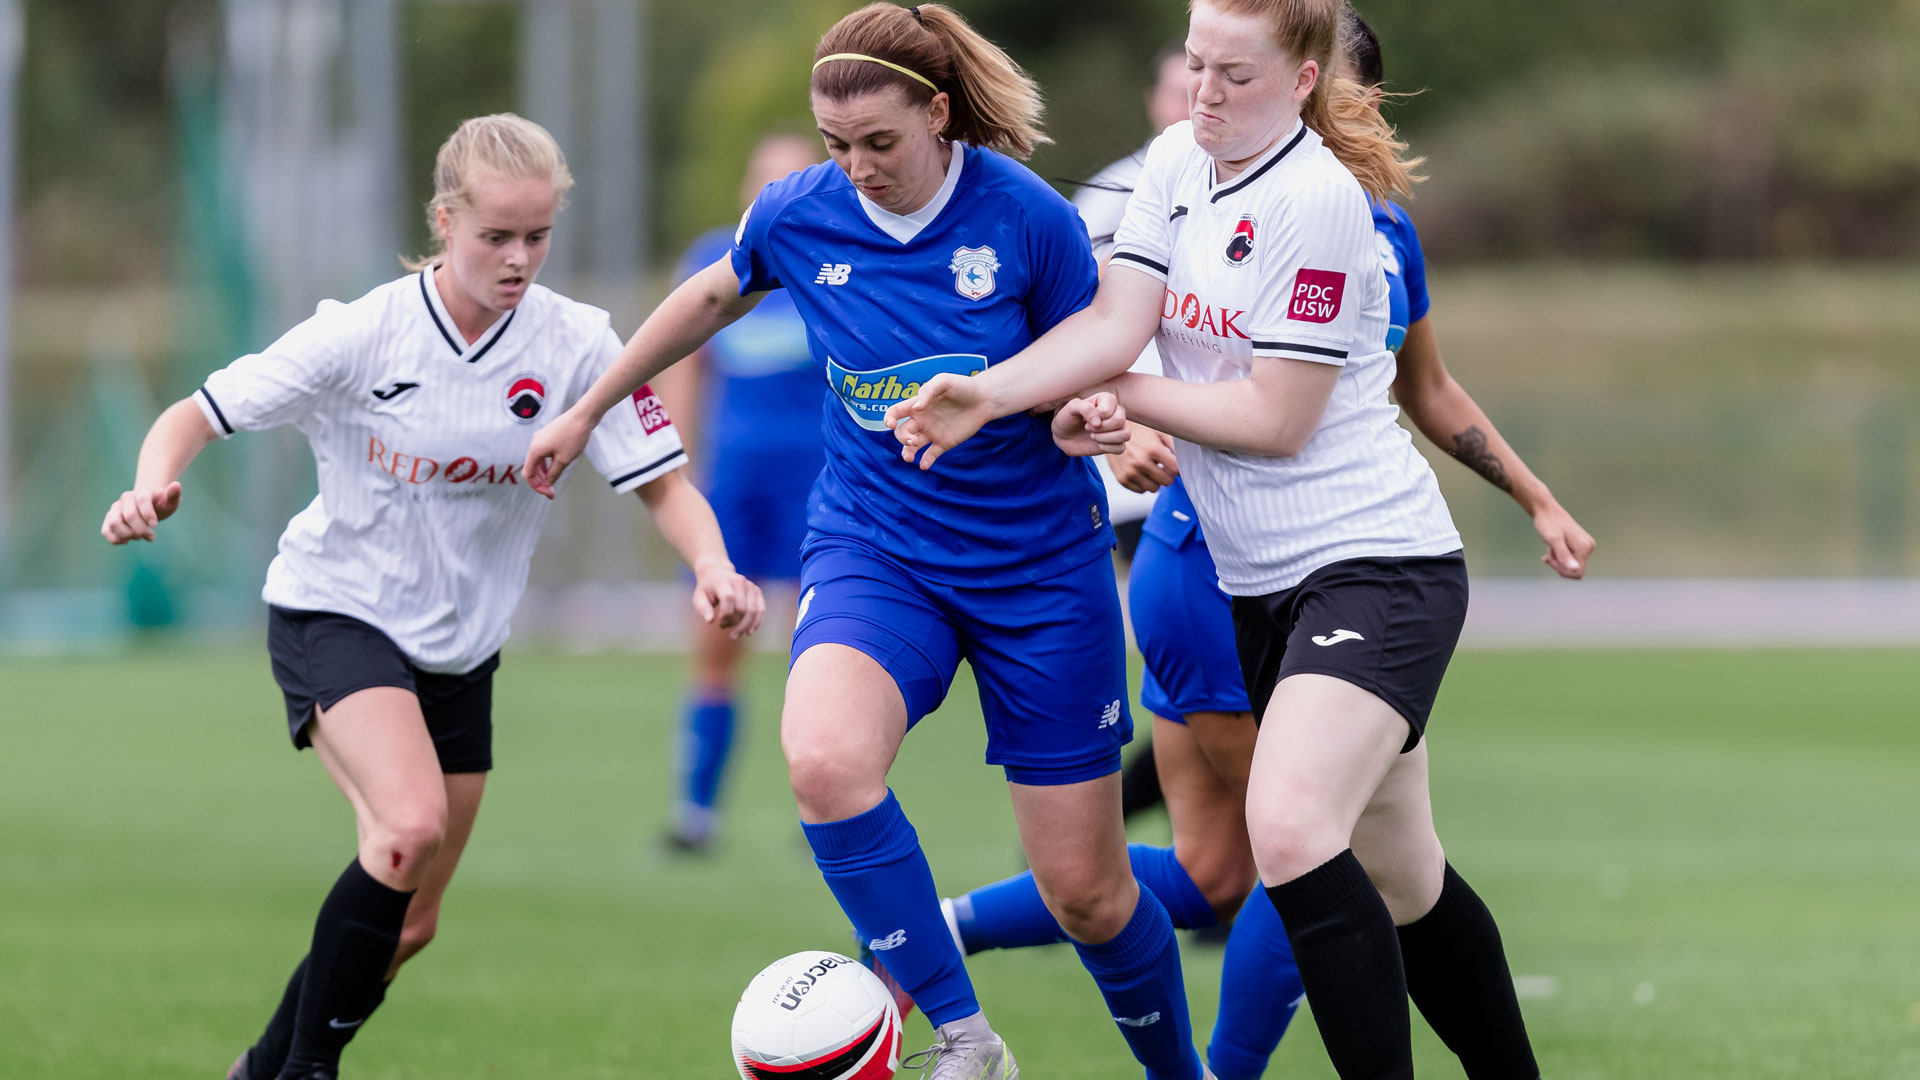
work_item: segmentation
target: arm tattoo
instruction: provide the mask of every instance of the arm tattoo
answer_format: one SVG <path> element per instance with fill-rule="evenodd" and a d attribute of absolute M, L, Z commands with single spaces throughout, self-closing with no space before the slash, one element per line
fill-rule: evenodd
<path fill-rule="evenodd" d="M 1476 425 L 1455 435 L 1450 453 L 1458 460 L 1476 472 L 1499 489 L 1511 495 L 1513 489 L 1503 464 L 1499 457 L 1490 451 L 1488 435 Z"/>

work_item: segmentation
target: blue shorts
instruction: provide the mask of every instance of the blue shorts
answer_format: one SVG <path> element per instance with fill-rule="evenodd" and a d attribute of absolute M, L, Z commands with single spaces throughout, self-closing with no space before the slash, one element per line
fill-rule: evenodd
<path fill-rule="evenodd" d="M 731 560 L 740 574 L 759 580 L 794 580 L 800 578 L 800 550 L 807 533 L 807 506 L 810 492 L 824 464 L 824 452 L 815 446 L 808 452 L 779 454 L 721 449 L 716 455 L 704 490 L 718 520 Z"/>
<path fill-rule="evenodd" d="M 1009 781 L 1029 785 L 1064 785 L 1099 778 L 1120 770 L 1122 748 L 1132 735 L 1122 617 L 1110 561 L 1103 557 L 1039 582 L 988 590 L 928 582 L 878 551 L 852 540 L 815 537 L 807 542 L 802 573 L 800 613 L 790 656 L 795 660 L 815 644 L 845 644 L 876 660 L 893 677 L 905 700 L 910 727 L 941 704 L 962 657 L 972 666 L 988 733 L 985 761 L 1002 766 Z"/>
<path fill-rule="evenodd" d="M 1144 529 L 1129 574 L 1129 610 L 1136 642 L 1146 664 L 1140 699 L 1143 708 L 1157 716 L 1181 723 L 1188 714 L 1202 712 L 1246 712 L 1251 708 L 1238 657 L 1230 597 L 1219 588 L 1216 570 L 1205 542 L 1192 536 L 1171 538 Z"/>

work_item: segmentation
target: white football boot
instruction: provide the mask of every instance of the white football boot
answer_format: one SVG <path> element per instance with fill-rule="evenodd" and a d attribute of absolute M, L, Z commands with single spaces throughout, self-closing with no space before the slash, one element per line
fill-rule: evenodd
<path fill-rule="evenodd" d="M 1018 1080 L 1018 1067 L 1004 1041 L 987 1026 L 983 1012 L 937 1028 L 935 1043 L 927 1050 L 907 1056 L 902 1062 L 902 1069 L 920 1069 L 923 1080 Z"/>

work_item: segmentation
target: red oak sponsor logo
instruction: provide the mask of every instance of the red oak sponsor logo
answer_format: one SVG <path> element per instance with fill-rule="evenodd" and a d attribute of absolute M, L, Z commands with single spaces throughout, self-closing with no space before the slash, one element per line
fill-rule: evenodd
<path fill-rule="evenodd" d="M 1288 316 L 1292 320 L 1321 324 L 1330 323 L 1338 316 L 1342 305 L 1346 275 L 1342 272 L 1334 272 L 1303 268 L 1297 272 L 1292 291 Z"/>
<path fill-rule="evenodd" d="M 1235 310 L 1212 306 L 1193 293 L 1179 294 L 1167 289 L 1163 299 L 1162 320 L 1177 322 L 1190 330 L 1220 338 L 1248 340 L 1248 336 L 1236 323 L 1248 313 L 1244 310 Z"/>
<path fill-rule="evenodd" d="M 672 422 L 664 404 L 648 384 L 644 385 L 632 395 L 632 403 L 639 417 L 645 434 L 651 435 L 664 428 L 671 426 Z"/>
<path fill-rule="evenodd" d="M 520 462 L 482 465 L 474 457 L 462 456 L 445 463 L 432 458 L 417 456 L 390 449 L 378 437 L 370 436 L 367 461 L 381 471 L 409 484 L 424 485 L 437 479 L 448 484 L 496 485 L 503 484 L 519 485 Z"/>

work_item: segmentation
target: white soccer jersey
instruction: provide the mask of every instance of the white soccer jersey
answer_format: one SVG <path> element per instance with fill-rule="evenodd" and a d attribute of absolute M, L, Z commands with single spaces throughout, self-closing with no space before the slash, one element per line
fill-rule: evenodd
<path fill-rule="evenodd" d="M 1094 257 L 1104 268 L 1114 248 L 1114 238 L 1122 222 L 1128 202 L 1146 158 L 1147 148 L 1143 148 L 1108 165 L 1074 193 L 1073 201 L 1088 231 Z M 1118 483 L 1104 454 L 1094 459 L 1106 490 L 1111 520 L 1116 524 L 1141 520 L 1149 515 L 1158 493 L 1137 493 Z M 1131 371 L 1157 375 L 1162 373 L 1162 365 L 1155 344 L 1150 341 L 1131 367 Z"/>
<path fill-rule="evenodd" d="M 519 474 L 534 432 L 581 397 L 622 348 L 606 313 L 534 284 L 519 305 L 470 345 L 461 342 L 428 271 L 382 285 L 350 305 L 329 301 L 264 352 L 243 357 L 209 377 L 194 399 L 221 435 L 291 424 L 307 436 L 316 461 L 320 494 L 286 527 L 261 594 L 271 605 L 348 614 L 384 631 L 416 666 L 431 672 L 466 673 L 503 645 L 549 505 Z M 658 399 L 646 388 L 608 413 L 590 440 L 585 456 L 617 491 L 626 492 L 686 463 L 682 443 Z"/>
<path fill-rule="evenodd" d="M 1347 558 L 1437 555 L 1457 550 L 1461 544 L 1429 465 L 1415 449 L 1388 395 L 1395 373 L 1394 357 L 1385 347 L 1390 304 L 1366 194 L 1314 131 L 1302 125 L 1229 182 L 1215 183 L 1212 159 L 1195 143 L 1189 121 L 1172 126 L 1152 144 L 1119 233 L 1110 265 L 1142 272 L 1166 283 L 1157 342 L 1168 375 L 1195 383 L 1248 379 L 1255 356 L 1337 365 L 1341 373 L 1319 426 L 1302 451 L 1291 459 L 1232 453 L 1180 441 L 1176 448 L 1182 471 L 1202 521 L 1223 588 L 1236 595 L 1262 595 L 1293 587 L 1318 567 Z"/>

